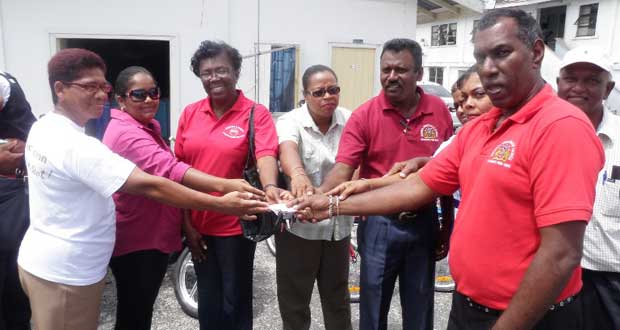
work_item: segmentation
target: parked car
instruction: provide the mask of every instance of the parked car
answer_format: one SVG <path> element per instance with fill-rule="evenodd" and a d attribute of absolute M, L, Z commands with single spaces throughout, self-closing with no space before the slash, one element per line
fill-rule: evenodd
<path fill-rule="evenodd" d="M 452 118 L 454 129 L 458 128 L 462 125 L 458 119 L 456 113 L 456 109 L 454 106 L 454 101 L 450 92 L 450 91 L 441 85 L 433 82 L 423 81 L 417 83 L 417 85 L 423 89 L 425 93 L 439 97 L 445 103 L 447 107 L 450 112 Z"/>

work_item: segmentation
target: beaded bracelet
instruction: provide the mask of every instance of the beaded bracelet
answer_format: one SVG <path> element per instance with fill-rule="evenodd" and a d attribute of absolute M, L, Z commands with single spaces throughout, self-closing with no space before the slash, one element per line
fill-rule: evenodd
<path fill-rule="evenodd" d="M 331 195 L 329 195 L 328 198 L 329 203 L 328 208 L 328 217 L 331 219 L 333 216 L 333 196 Z"/>
<path fill-rule="evenodd" d="M 336 198 L 335 208 L 336 210 L 336 216 L 339 216 L 340 214 L 339 207 L 339 203 L 340 199 L 337 195 L 335 198 Z"/>

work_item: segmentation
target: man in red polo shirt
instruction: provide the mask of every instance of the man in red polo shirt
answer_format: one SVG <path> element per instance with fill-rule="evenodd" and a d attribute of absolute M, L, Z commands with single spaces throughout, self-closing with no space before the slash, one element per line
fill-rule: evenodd
<path fill-rule="evenodd" d="M 350 180 L 355 169 L 359 167 L 361 178 L 375 178 L 383 176 L 394 163 L 414 157 L 431 156 L 441 143 L 452 135 L 453 130 L 451 118 L 444 103 L 437 97 L 426 94 L 415 84 L 423 76 L 421 47 L 414 41 L 407 39 L 393 39 L 384 44 L 380 62 L 382 92 L 356 109 L 345 126 L 340 142 L 335 166 L 327 176 L 320 190 L 327 191 L 341 183 Z M 431 203 L 419 211 L 417 221 L 403 222 L 392 216 L 387 215 L 371 217 L 368 221 L 361 222 L 358 229 L 359 248 L 361 257 L 360 329 L 386 329 L 388 313 L 396 279 L 399 277 L 403 325 L 404 329 L 433 329 L 433 305 L 434 257 L 432 253 L 433 236 L 433 221 L 437 217 L 435 206 Z"/>
<path fill-rule="evenodd" d="M 512 9 L 498 9 L 484 14 L 474 35 L 474 54 L 483 86 L 496 107 L 465 126 L 451 144 L 410 180 L 348 198 L 331 207 L 333 214 L 382 214 L 419 208 L 439 194 L 450 194 L 460 187 L 463 195 L 451 241 L 450 268 L 456 283 L 448 329 L 581 329 L 581 304 L 578 300 L 582 284 L 580 262 L 585 227 L 592 213 L 597 176 L 604 162 L 603 150 L 589 120 L 579 109 L 557 97 L 539 74 L 545 46 L 537 22 L 524 11 Z M 316 195 L 300 203 L 301 217 L 321 219 L 328 216 L 330 203 L 326 197 Z"/>

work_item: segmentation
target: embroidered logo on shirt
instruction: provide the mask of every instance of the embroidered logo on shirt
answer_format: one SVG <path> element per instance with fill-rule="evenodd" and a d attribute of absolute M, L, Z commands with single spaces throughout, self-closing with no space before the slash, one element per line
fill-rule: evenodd
<path fill-rule="evenodd" d="M 438 131 L 434 126 L 430 124 L 427 124 L 422 127 L 420 131 L 421 141 L 439 141 L 438 136 Z"/>
<path fill-rule="evenodd" d="M 245 137 L 245 133 L 244 129 L 238 126 L 234 125 L 225 128 L 222 133 L 227 137 L 235 139 L 241 138 Z"/>
<path fill-rule="evenodd" d="M 515 143 L 510 140 L 509 141 L 505 141 L 498 145 L 493 151 L 490 156 L 488 162 L 494 164 L 509 168 L 511 167 L 510 163 L 514 157 L 515 151 Z"/>

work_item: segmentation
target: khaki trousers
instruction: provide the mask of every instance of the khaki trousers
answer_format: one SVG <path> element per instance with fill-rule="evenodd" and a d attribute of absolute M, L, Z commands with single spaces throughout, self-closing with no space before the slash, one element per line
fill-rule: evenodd
<path fill-rule="evenodd" d="M 47 281 L 32 274 L 19 267 L 19 276 L 21 284 L 30 301 L 34 326 L 38 330 L 97 330 L 101 299 L 105 283 L 104 279 L 94 284 L 85 286 L 73 286 Z"/>

